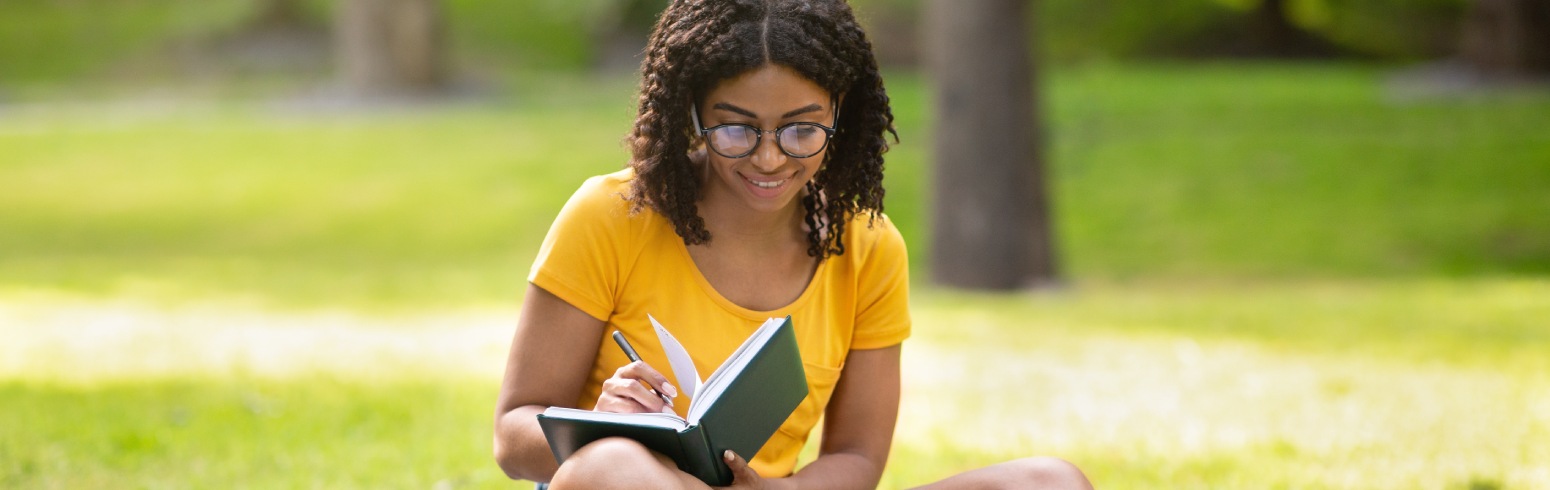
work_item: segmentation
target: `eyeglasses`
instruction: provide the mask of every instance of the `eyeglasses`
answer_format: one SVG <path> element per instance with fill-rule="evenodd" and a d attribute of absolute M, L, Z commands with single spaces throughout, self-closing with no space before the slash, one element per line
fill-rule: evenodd
<path fill-rule="evenodd" d="M 697 104 L 694 104 L 691 113 L 696 130 L 706 139 L 708 147 L 717 154 L 727 158 L 741 158 L 752 154 L 760 143 L 764 134 L 775 134 L 777 147 L 786 155 L 793 158 L 808 158 L 822 152 L 836 132 L 835 128 L 812 122 L 794 122 L 783 125 L 772 131 L 767 131 L 751 125 L 738 123 L 720 125 L 709 128 L 703 128 L 698 117 Z M 835 120 L 837 125 L 838 112 L 836 109 Z"/>

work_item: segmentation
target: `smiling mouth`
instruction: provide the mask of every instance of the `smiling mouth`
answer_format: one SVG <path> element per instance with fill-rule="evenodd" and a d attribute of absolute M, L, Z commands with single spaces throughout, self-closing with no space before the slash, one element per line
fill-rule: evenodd
<path fill-rule="evenodd" d="M 784 179 L 764 181 L 766 180 L 757 180 L 743 175 L 744 180 L 762 189 L 776 189 L 788 183 L 791 179 L 790 177 Z"/>

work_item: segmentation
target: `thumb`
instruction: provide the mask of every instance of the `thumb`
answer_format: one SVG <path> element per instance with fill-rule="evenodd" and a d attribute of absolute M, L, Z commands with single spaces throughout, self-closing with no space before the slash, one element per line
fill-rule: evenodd
<path fill-rule="evenodd" d="M 760 480 L 757 474 L 752 468 L 748 466 L 747 462 L 733 451 L 731 449 L 724 451 L 723 457 L 731 470 L 734 477 L 734 485 L 741 484 L 745 484 Z"/>

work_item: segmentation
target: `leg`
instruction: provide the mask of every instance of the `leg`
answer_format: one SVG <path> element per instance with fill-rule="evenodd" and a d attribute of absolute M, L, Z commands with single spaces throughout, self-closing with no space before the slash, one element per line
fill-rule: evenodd
<path fill-rule="evenodd" d="M 919 488 L 929 490 L 970 489 L 1011 489 L 1018 488 L 1092 490 L 1092 486 L 1083 473 L 1074 465 L 1061 459 L 1049 457 L 1034 457 L 1014 460 L 965 472 Z"/>
<path fill-rule="evenodd" d="M 692 476 L 678 470 L 671 460 L 646 448 L 637 442 L 626 438 L 612 437 L 590 443 L 573 454 L 560 466 L 550 483 L 550 488 L 555 490 L 576 489 L 637 489 L 648 488 L 671 489 L 706 488 L 704 484 Z"/>

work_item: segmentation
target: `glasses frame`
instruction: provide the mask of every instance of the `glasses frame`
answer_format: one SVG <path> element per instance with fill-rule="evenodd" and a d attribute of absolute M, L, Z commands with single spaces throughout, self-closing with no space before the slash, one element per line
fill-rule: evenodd
<path fill-rule="evenodd" d="M 723 157 L 731 159 L 744 158 L 754 153 L 762 143 L 763 134 L 775 134 L 775 144 L 782 153 L 791 158 L 809 158 L 823 152 L 837 133 L 837 128 L 811 122 L 793 122 L 782 125 L 773 130 L 766 130 L 746 123 L 727 123 L 707 128 L 703 127 L 698 116 L 697 103 L 692 103 L 691 108 L 691 115 L 696 130 L 705 142 L 707 149 Z M 748 151 L 738 155 L 727 155 L 715 149 L 715 145 L 709 144 L 709 134 L 718 129 L 733 126 L 740 126 L 751 130 L 755 135 L 755 141 Z M 803 155 L 795 154 L 785 148 L 781 141 L 780 135 L 786 130 L 798 126 L 810 126 L 818 128 L 826 134 L 823 144 L 816 150 L 809 154 Z M 834 125 L 837 126 L 838 116 L 838 106 L 831 101 L 835 108 Z"/>

